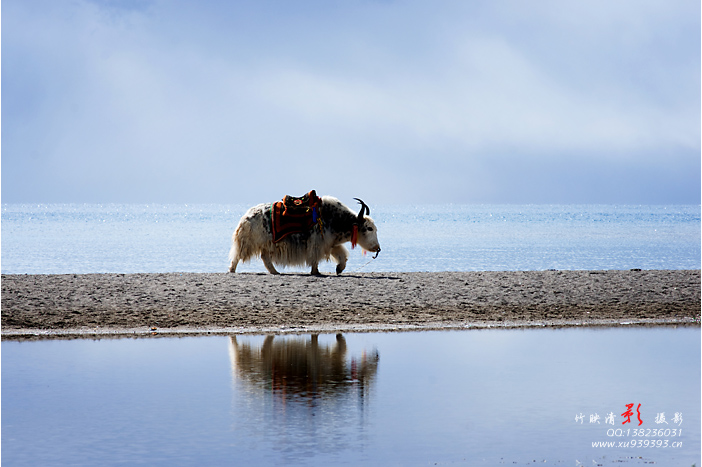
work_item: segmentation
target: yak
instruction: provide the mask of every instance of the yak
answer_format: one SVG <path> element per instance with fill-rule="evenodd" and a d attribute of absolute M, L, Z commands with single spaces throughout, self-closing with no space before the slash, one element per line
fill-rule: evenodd
<path fill-rule="evenodd" d="M 313 189 L 305 198 L 305 205 L 311 216 L 308 227 L 280 235 L 281 211 L 287 209 L 281 202 L 259 204 L 249 209 L 242 217 L 232 237 L 232 245 L 229 255 L 230 264 L 229 271 L 235 273 L 239 262 L 246 262 L 255 257 L 260 257 L 270 274 L 279 274 L 274 265 L 289 266 L 310 266 L 312 275 L 320 275 L 318 267 L 320 261 L 333 259 L 337 262 L 336 275 L 341 274 L 345 269 L 349 253 L 343 244 L 350 241 L 353 248 L 357 244 L 368 251 L 377 253 L 373 258 L 377 257 L 381 250 L 377 236 L 377 230 L 373 219 L 369 217 L 370 209 L 362 200 L 355 198 L 361 206 L 360 212 L 355 213 L 336 198 L 329 196 L 317 197 Z M 282 200 L 291 207 L 295 204 L 301 204 L 303 198 L 286 197 Z"/>

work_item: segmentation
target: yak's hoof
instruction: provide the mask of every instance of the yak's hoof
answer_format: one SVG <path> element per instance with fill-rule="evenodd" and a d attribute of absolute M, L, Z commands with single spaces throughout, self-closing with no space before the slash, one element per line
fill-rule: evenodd
<path fill-rule="evenodd" d="M 336 266 L 336 274 L 339 275 L 344 271 L 345 267 L 345 265 L 340 265 L 340 264 Z"/>

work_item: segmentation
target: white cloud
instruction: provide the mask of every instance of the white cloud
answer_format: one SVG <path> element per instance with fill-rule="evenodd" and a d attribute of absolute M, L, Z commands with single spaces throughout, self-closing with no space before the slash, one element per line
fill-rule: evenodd
<path fill-rule="evenodd" d="M 613 158 L 655 171 L 673 151 L 698 160 L 700 144 L 699 4 L 691 8 L 698 17 L 690 21 L 686 3 L 640 2 L 612 5 L 606 2 L 443 2 L 406 2 L 316 5 L 310 9 L 273 2 L 242 5 L 225 2 L 134 2 L 132 9 L 117 8 L 118 3 L 74 3 L 62 5 L 4 1 L 3 65 L 4 105 L 3 173 L 35 174 L 36 181 L 3 183 L 3 195 L 20 198 L 33 188 L 50 197 L 99 174 L 118 175 L 118 182 L 86 185 L 81 197 L 120 197 L 120 186 L 132 179 L 142 183 L 135 196 L 220 196 L 232 179 L 252 164 L 274 167 L 296 160 L 322 161 L 316 178 L 295 165 L 286 169 L 305 183 L 332 178 L 342 190 L 355 188 L 355 182 L 338 176 L 354 164 L 375 170 L 368 184 L 395 179 L 395 187 L 372 189 L 388 199 L 393 190 L 412 190 L 426 177 L 458 179 L 482 188 L 490 178 L 497 192 L 511 188 L 500 184 L 499 167 L 505 160 L 529 158 L 547 171 L 553 158 L 576 157 L 597 164 Z M 38 153 L 49 162 L 43 168 L 24 156 Z M 270 171 L 271 184 L 284 183 L 283 174 Z M 456 168 L 467 171 L 462 178 L 449 172 Z M 239 179 L 240 187 L 257 182 Z"/>

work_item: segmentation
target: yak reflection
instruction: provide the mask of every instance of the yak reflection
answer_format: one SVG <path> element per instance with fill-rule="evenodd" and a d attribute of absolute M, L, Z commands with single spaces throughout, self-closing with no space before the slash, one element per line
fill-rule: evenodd
<path fill-rule="evenodd" d="M 257 445 L 258 449 L 276 451 L 282 456 L 282 464 L 307 464 L 318 453 L 357 451 L 366 442 L 367 424 L 373 415 L 372 404 L 372 390 L 378 369 L 379 356 L 377 350 L 367 351 L 354 340 L 347 345 L 346 339 L 340 334 L 334 339 L 331 335 L 246 337 L 230 337 L 229 348 L 233 382 L 232 428 L 236 441 L 251 445 Z"/>
<path fill-rule="evenodd" d="M 247 341 L 239 342 L 235 336 L 230 337 L 230 354 L 233 376 L 239 380 L 287 399 L 294 398 L 314 399 L 338 396 L 355 392 L 364 397 L 377 372 L 379 357 L 377 351 L 368 352 L 364 351 L 359 355 L 348 356 L 346 339 L 339 333 L 332 344 L 320 343 L 318 335 L 311 335 L 309 340 L 299 337 L 283 337 L 267 336 L 262 345 L 253 345 Z"/>

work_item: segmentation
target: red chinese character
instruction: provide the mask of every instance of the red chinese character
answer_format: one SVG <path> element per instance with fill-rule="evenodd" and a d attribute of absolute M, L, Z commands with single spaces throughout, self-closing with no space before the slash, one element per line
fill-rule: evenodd
<path fill-rule="evenodd" d="M 629 423 L 631 422 L 630 418 L 633 414 L 634 413 L 630 410 L 632 409 L 634 404 L 633 403 L 629 404 L 626 404 L 627 409 L 628 410 L 620 415 L 627 418 L 621 423 L 623 424 Z"/>
<path fill-rule="evenodd" d="M 633 415 L 632 409 L 634 405 L 633 403 L 629 404 L 626 404 L 627 410 L 627 411 L 620 415 L 627 418 L 622 423 L 622 424 L 631 423 L 630 417 Z M 639 426 L 643 423 L 640 412 L 641 404 L 638 404 L 637 409 L 637 418 L 639 422 Z"/>

